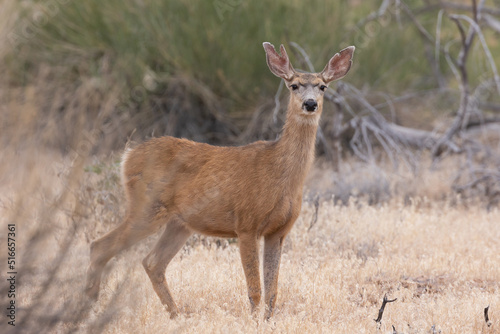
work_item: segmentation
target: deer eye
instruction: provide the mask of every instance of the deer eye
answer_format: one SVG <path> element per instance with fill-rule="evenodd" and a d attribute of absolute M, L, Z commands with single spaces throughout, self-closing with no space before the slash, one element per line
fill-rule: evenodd
<path fill-rule="evenodd" d="M 291 90 L 297 90 L 298 89 L 298 85 L 294 84 L 293 84 L 289 86 L 293 89 Z"/>
<path fill-rule="evenodd" d="M 328 87 L 325 85 L 321 85 L 320 88 L 321 91 L 326 91 L 324 90 Z"/>

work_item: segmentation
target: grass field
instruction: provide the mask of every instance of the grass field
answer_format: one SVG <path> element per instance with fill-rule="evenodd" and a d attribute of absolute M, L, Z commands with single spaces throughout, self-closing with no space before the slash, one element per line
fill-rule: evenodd
<path fill-rule="evenodd" d="M 140 263 L 159 235 L 149 238 L 111 261 L 103 281 L 100 301 L 88 308 L 82 294 L 88 258 L 88 243 L 118 223 L 124 209 L 120 206 L 123 196 L 117 177 L 118 165 L 116 158 L 76 164 L 65 173 L 60 154 L 37 152 L 10 153 L 4 149 L 2 163 L 1 204 L 2 229 L 7 222 L 16 223 L 19 266 L 17 325 L 13 333 L 57 332 L 150 333 L 377 333 L 376 319 L 384 294 L 398 301 L 386 305 L 379 332 L 392 332 L 392 325 L 401 333 L 437 333 L 495 333 L 499 332 L 500 302 L 500 212 L 497 207 L 487 212 L 482 204 L 455 200 L 412 199 L 405 204 L 398 197 L 372 206 L 352 198 L 348 205 L 336 205 L 334 200 L 321 197 L 317 222 L 311 227 L 315 206 L 305 201 L 302 213 L 285 242 L 281 268 L 277 311 L 269 322 L 262 321 L 262 313 L 256 319 L 250 315 L 243 272 L 236 242 L 196 236 L 189 240 L 167 269 L 167 278 L 181 312 L 177 319 L 171 320 L 158 299 Z M 450 170 L 443 168 L 424 178 L 446 180 Z M 489 304 L 492 327 L 486 326 L 482 312 Z M 427 190 L 440 189 L 437 183 L 430 183 Z M 0 328 L 10 330 L 4 317 Z M 309 182 L 309 188 L 315 188 L 315 176 Z M 317 168 L 313 174 L 328 172 Z M 360 178 L 367 171 L 357 170 Z"/>

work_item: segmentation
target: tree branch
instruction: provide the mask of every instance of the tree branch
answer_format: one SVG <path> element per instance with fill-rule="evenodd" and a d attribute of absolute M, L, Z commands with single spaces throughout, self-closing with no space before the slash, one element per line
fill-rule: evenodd
<path fill-rule="evenodd" d="M 387 303 L 389 303 L 393 302 L 397 300 L 397 298 L 390 300 L 387 297 L 387 295 L 384 295 L 383 301 L 380 309 L 379 310 L 378 316 L 377 319 L 374 319 L 375 322 L 379 324 L 381 322 L 384 310 Z"/>

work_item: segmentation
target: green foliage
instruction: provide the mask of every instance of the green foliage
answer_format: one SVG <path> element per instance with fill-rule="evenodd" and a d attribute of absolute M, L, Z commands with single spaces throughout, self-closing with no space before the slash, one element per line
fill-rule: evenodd
<path fill-rule="evenodd" d="M 415 32 L 407 27 L 395 33 L 393 18 L 377 27 L 374 35 L 360 36 L 366 27 L 353 34 L 351 30 L 358 20 L 376 8 L 376 4 L 365 4 L 353 5 L 346 1 L 277 1 L 269 2 L 217 0 L 213 1 L 161 1 L 145 0 L 105 1 L 57 1 L 58 10 L 39 25 L 32 24 L 36 34 L 23 43 L 23 52 L 12 61 L 24 64 L 21 68 L 30 69 L 36 64 L 48 63 L 52 66 L 66 67 L 62 74 L 65 80 L 75 80 L 80 75 L 100 76 L 109 75 L 118 82 L 124 82 L 130 87 L 143 84 L 144 74 L 151 70 L 158 81 L 167 81 L 171 75 L 186 75 L 202 82 L 218 95 L 241 102 L 254 100 L 264 90 L 274 89 L 278 80 L 269 75 L 261 45 L 263 41 L 269 41 L 277 45 L 284 43 L 293 58 L 292 47 L 286 42 L 293 41 L 304 47 L 311 56 L 317 71 L 321 70 L 328 59 L 340 48 L 363 40 L 367 42 L 356 54 L 356 70 L 351 74 L 354 80 L 369 84 L 397 82 L 399 88 L 401 80 L 415 75 L 411 72 L 401 73 L 395 78 L 383 78 L 389 70 L 393 73 L 409 64 L 425 71 L 423 62 L 418 60 L 420 43 L 405 43 L 410 38 L 416 39 Z M 40 7 L 35 6 L 30 10 L 24 10 L 25 22 L 29 22 Z M 108 60 L 110 68 L 103 68 L 104 60 Z M 48 13 L 43 3 L 39 2 L 43 12 Z"/>
<path fill-rule="evenodd" d="M 16 85 L 30 85 L 42 68 L 47 69 L 52 80 L 49 84 L 60 87 L 76 87 L 87 78 L 97 78 L 104 90 L 119 87 L 126 101 L 138 86 L 144 97 L 126 105 L 130 112 L 142 115 L 141 122 L 158 123 L 160 116 L 148 114 L 144 110 L 161 110 L 174 93 L 182 95 L 180 113 L 191 113 L 189 123 L 201 118 L 199 110 L 207 105 L 206 91 L 210 92 L 210 100 L 229 113 L 251 110 L 274 95 L 279 79 L 270 74 L 265 63 L 262 42 L 269 41 L 277 47 L 283 42 L 296 68 L 308 69 L 301 57 L 288 42 L 295 42 L 302 46 L 311 57 L 315 70 L 321 70 L 331 56 L 345 46 L 353 45 L 357 46 L 353 68 L 348 80 L 356 86 L 396 94 L 411 90 L 434 88 L 437 84 L 427 58 L 433 55 L 433 50 L 426 46 L 417 28 L 405 14 L 391 9 L 383 17 L 363 23 L 362 19 L 379 8 L 381 2 L 279 0 L 270 2 L 233 0 L 182 0 L 178 1 L 138 0 L 81 1 L 69 0 L 56 0 L 51 2 L 37 1 L 19 4 L 18 14 L 20 18 L 14 30 L 20 44 L 5 53 L 3 61 L 7 77 Z M 489 69 L 477 42 L 470 62 L 472 82 Z M 443 18 L 442 43 L 459 38 L 457 29 L 449 19 Z M 418 19 L 429 32 L 435 33 L 437 10 L 419 14 Z M 443 56 L 441 56 L 441 70 L 454 82 Z M 423 5 L 420 1 L 407 1 L 409 6 L 415 8 Z M 178 85 L 177 77 L 186 79 L 180 90 L 172 86 Z M 492 52 L 498 54 L 500 46 L 495 41 Z M 457 55 L 459 43 L 450 49 Z M 146 132 L 160 131 L 143 126 Z M 195 90 L 193 83 L 199 84 Z"/>

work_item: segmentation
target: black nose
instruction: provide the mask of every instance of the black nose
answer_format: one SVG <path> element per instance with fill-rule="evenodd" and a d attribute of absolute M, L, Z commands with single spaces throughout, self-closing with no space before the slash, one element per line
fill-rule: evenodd
<path fill-rule="evenodd" d="M 317 102 L 315 100 L 311 99 L 305 101 L 303 105 L 307 111 L 312 112 L 316 110 L 317 108 Z"/>

